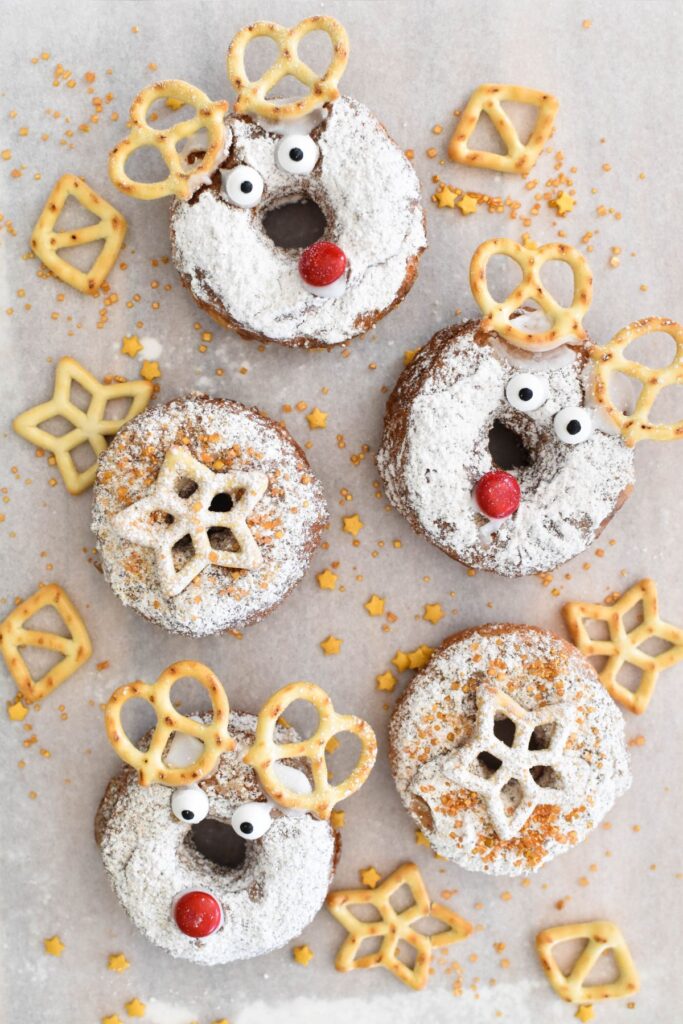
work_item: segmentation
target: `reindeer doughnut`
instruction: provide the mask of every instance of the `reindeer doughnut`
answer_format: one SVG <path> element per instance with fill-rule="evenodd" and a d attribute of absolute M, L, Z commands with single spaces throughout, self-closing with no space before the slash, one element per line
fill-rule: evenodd
<path fill-rule="evenodd" d="M 327 695 L 313 684 L 297 683 L 279 690 L 257 716 L 229 712 L 227 696 L 212 670 L 194 661 L 169 666 L 155 684 L 135 683 L 119 688 L 108 701 L 105 714 L 108 736 L 127 766 L 110 781 L 96 816 L 95 833 L 113 888 L 122 905 L 146 938 L 175 956 L 205 964 L 225 963 L 264 954 L 289 942 L 311 921 L 324 902 L 340 853 L 340 838 L 328 821 L 334 803 L 359 789 L 372 768 L 376 752 L 375 736 L 367 723 L 353 717 L 337 715 Z M 356 733 L 363 747 L 357 766 L 342 783 L 331 786 L 325 765 L 325 747 L 332 735 L 346 731 Z M 136 696 L 152 703 L 159 720 L 153 733 L 143 738 L 141 751 L 127 738 L 121 724 L 122 705 Z M 190 676 L 205 686 L 212 702 L 212 713 L 191 718 L 178 713 L 169 698 L 174 682 Z M 309 740 L 301 741 L 293 728 L 279 725 L 276 718 L 292 701 L 302 699 L 314 704 L 321 718 L 318 730 Z"/>
<path fill-rule="evenodd" d="M 339 95 L 336 85 L 348 58 L 348 40 L 344 28 L 330 17 L 310 17 L 291 29 L 264 22 L 246 27 L 233 40 L 228 51 L 228 73 L 237 94 L 234 114 L 224 115 L 225 104 L 212 104 L 204 94 L 181 82 L 164 82 L 143 91 L 131 107 L 132 133 L 112 153 L 110 168 L 113 182 L 138 199 L 174 193 L 171 221 L 172 258 L 194 298 L 215 320 L 243 336 L 306 348 L 335 346 L 369 329 L 407 294 L 416 277 L 418 261 L 426 243 L 418 180 L 407 159 L 370 112 L 359 102 Z M 156 145 L 173 170 L 164 183 L 141 184 L 129 178 L 124 167 L 132 151 L 143 144 Z M 251 39 L 267 35 L 280 46 L 280 59 L 256 83 L 247 79 L 243 52 Z M 328 33 L 334 47 L 331 64 L 320 78 L 298 56 L 297 47 L 302 38 L 316 29 Z M 161 97 L 172 105 L 194 104 L 196 117 L 165 131 L 151 129 L 146 117 L 150 104 Z M 289 102 L 266 99 L 266 93 L 287 75 L 296 77 L 310 90 L 306 98 Z M 280 215 L 290 217 L 290 231 L 271 230 Z M 179 153 L 172 143 L 186 140 Z"/>
<path fill-rule="evenodd" d="M 651 424 L 648 416 L 660 387 L 683 380 L 683 327 L 655 318 L 629 327 L 605 347 L 591 346 L 580 320 L 590 301 L 590 275 L 582 255 L 566 246 L 546 246 L 534 251 L 502 238 L 480 245 L 472 261 L 471 285 L 485 317 L 438 331 L 403 372 L 388 402 L 378 463 L 389 499 L 415 529 L 464 565 L 514 577 L 553 570 L 590 546 L 629 495 L 634 485 L 633 442 L 644 437 L 661 440 L 681 435 L 683 424 Z M 655 371 L 624 358 L 627 341 L 663 329 L 677 341 L 676 357 L 670 367 Z M 501 304 L 491 297 L 486 284 L 486 263 L 498 251 L 516 260 L 526 273 L 522 284 Z M 548 258 L 567 261 L 575 273 L 575 294 L 571 307 L 560 307 L 540 283 L 539 270 Z M 651 383 L 631 411 L 624 411 L 609 393 L 609 376 L 617 371 Z M 550 321 L 550 330 L 540 328 L 537 312 L 523 312 L 523 303 L 533 298 Z M 500 448 L 516 437 L 514 457 Z"/>

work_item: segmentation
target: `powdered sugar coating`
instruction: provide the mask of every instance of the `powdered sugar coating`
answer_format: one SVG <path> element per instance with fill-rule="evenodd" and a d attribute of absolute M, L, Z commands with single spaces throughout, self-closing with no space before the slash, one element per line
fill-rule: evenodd
<path fill-rule="evenodd" d="M 284 945 L 302 931 L 322 906 L 334 872 L 337 839 L 329 823 L 308 816 L 287 817 L 274 810 L 272 825 L 261 839 L 246 844 L 246 859 L 237 869 L 222 868 L 207 860 L 192 844 L 190 825 L 177 819 L 171 812 L 172 789 L 159 785 L 140 787 L 135 770 L 126 767 L 110 783 L 98 812 L 96 832 L 105 866 L 117 897 L 146 938 L 175 956 L 205 964 L 219 964 L 261 955 Z M 232 712 L 230 718 L 230 730 L 237 743 L 234 751 L 223 754 L 214 773 L 199 784 L 209 798 L 209 817 L 227 824 L 238 805 L 265 799 L 255 772 L 241 761 L 249 745 L 254 742 L 255 717 Z M 175 897 L 190 889 L 207 889 L 221 904 L 224 921 L 219 930 L 205 939 L 194 939 L 180 932 L 171 916 Z M 294 730 L 280 730 L 280 741 L 296 740 Z"/>
<path fill-rule="evenodd" d="M 384 436 L 377 460 L 390 501 L 429 539 L 464 564 L 514 577 L 553 569 L 589 547 L 628 494 L 634 481 L 633 453 L 620 436 L 603 432 L 599 421 L 590 439 L 574 446 L 559 441 L 553 429 L 553 416 L 566 406 L 584 406 L 588 392 L 584 353 L 566 348 L 567 359 L 537 357 L 528 359 L 527 371 L 547 379 L 549 399 L 535 412 L 518 412 L 506 401 L 505 388 L 512 375 L 520 372 L 520 360 L 509 358 L 502 346 L 491 344 L 479 329 L 479 320 L 437 333 L 402 374 L 387 407 Z M 471 493 L 479 478 L 496 467 L 489 450 L 488 435 L 496 420 L 517 433 L 531 455 L 531 465 L 511 470 L 521 485 L 521 506 L 513 516 L 496 524 L 496 532 L 487 536 L 488 523 L 472 502 Z"/>
<path fill-rule="evenodd" d="M 475 628 L 447 639 L 428 664 L 414 678 L 396 708 L 389 726 L 392 770 L 399 795 L 436 852 L 467 869 L 503 875 L 529 874 L 553 857 L 579 843 L 599 823 L 631 781 L 622 714 L 599 682 L 591 665 L 571 645 L 547 631 L 532 627 L 503 625 Z M 567 790 L 562 808 L 550 804 L 538 806 L 515 837 L 503 841 L 492 827 L 482 798 L 450 781 L 444 769 L 452 753 L 467 744 L 475 733 L 477 692 L 480 685 L 495 686 L 528 711 L 560 703 L 574 705 L 575 718 L 565 745 L 566 775 L 578 781 Z M 487 769 L 476 761 L 473 769 L 485 777 Z"/>
<path fill-rule="evenodd" d="M 359 102 L 343 97 L 326 109 L 324 121 L 312 134 L 320 149 L 320 158 L 309 175 L 295 175 L 281 170 L 274 156 L 282 136 L 242 117 L 227 118 L 234 139 L 227 165 L 246 164 L 258 171 L 266 184 L 263 198 L 256 208 L 242 209 L 231 204 L 220 190 L 218 177 L 211 187 L 200 190 L 189 203 L 174 203 L 171 226 L 174 261 L 196 299 L 228 317 L 239 327 L 255 335 L 281 342 L 322 346 L 338 344 L 366 330 L 412 284 L 413 265 L 426 243 L 419 182 L 408 160 L 369 111 Z M 260 225 L 263 211 L 306 195 L 320 206 L 328 221 L 325 237 L 342 248 L 350 265 L 345 293 L 337 298 L 314 296 L 304 289 L 298 270 L 298 252 L 276 247 Z"/>
<path fill-rule="evenodd" d="M 321 485 L 312 474 L 304 454 L 284 429 L 257 411 L 231 401 L 194 394 L 144 412 L 118 433 L 100 459 L 94 494 L 92 527 L 98 538 L 105 576 L 121 601 L 170 631 L 200 636 L 243 627 L 260 619 L 282 600 L 303 575 L 328 516 Z M 193 456 L 217 472 L 231 470 L 265 472 L 269 486 L 247 520 L 263 556 L 261 564 L 249 571 L 208 565 L 181 593 L 168 598 L 160 585 L 154 549 L 134 544 L 119 535 L 112 522 L 117 513 L 146 495 L 154 484 L 167 451 L 175 445 L 185 445 Z"/>

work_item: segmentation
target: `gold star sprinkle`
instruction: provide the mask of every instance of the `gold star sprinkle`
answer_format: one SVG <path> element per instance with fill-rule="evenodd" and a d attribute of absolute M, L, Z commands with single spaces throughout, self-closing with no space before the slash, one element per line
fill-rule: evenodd
<path fill-rule="evenodd" d="M 565 216 L 569 212 L 573 210 L 576 200 L 567 193 L 563 191 L 553 200 L 553 204 L 561 216 Z"/>
<path fill-rule="evenodd" d="M 125 1004 L 125 1009 L 128 1016 L 134 1018 L 143 1018 L 146 1010 L 146 1004 L 135 998 Z"/>
<path fill-rule="evenodd" d="M 381 691 L 392 692 L 397 683 L 397 679 L 389 669 L 386 672 L 380 675 L 376 676 L 377 688 Z"/>
<path fill-rule="evenodd" d="M 333 590 L 336 588 L 336 584 L 338 577 L 336 574 L 329 569 L 326 569 L 317 575 L 316 579 L 320 588 L 326 590 Z"/>
<path fill-rule="evenodd" d="M 468 215 L 473 214 L 476 210 L 478 205 L 477 200 L 473 196 L 465 195 L 459 202 L 455 204 L 461 211 L 462 215 Z"/>
<path fill-rule="evenodd" d="M 373 594 L 369 600 L 364 605 L 364 606 L 370 616 L 376 617 L 382 615 L 384 610 L 384 599 L 375 594 Z"/>
<path fill-rule="evenodd" d="M 420 349 L 416 350 L 406 350 L 404 353 L 404 366 L 410 365 Z"/>
<path fill-rule="evenodd" d="M 426 604 L 423 618 L 424 620 L 433 624 L 437 624 L 442 619 L 444 615 L 443 609 L 439 603 L 433 604 Z"/>
<path fill-rule="evenodd" d="M 346 517 L 343 517 L 343 530 L 355 537 L 356 537 L 364 525 L 358 514 Z"/>
<path fill-rule="evenodd" d="M 28 709 L 21 703 L 21 700 L 17 699 L 14 704 L 8 705 L 7 710 L 8 716 L 11 721 L 22 722 L 28 713 Z"/>
<path fill-rule="evenodd" d="M 431 845 L 421 830 L 417 829 L 415 831 L 415 838 L 416 844 L 428 847 Z"/>
<path fill-rule="evenodd" d="M 328 413 L 322 411 L 315 406 L 314 409 L 306 416 L 310 429 L 321 429 L 326 428 Z"/>
<path fill-rule="evenodd" d="M 116 1013 L 112 1015 L 101 1018 L 101 1024 L 124 1024 L 120 1019 Z"/>
<path fill-rule="evenodd" d="M 161 377 L 161 372 L 157 361 L 144 360 L 142 366 L 140 373 L 141 377 L 145 380 L 150 381 Z"/>
<path fill-rule="evenodd" d="M 373 890 L 381 880 L 381 875 L 377 872 L 375 868 L 371 866 L 359 872 L 359 874 L 362 884 L 367 886 Z"/>
<path fill-rule="evenodd" d="M 587 1024 L 595 1019 L 595 1012 L 592 1005 L 581 1005 L 574 1016 L 583 1024 Z"/>
<path fill-rule="evenodd" d="M 395 655 L 392 662 L 400 673 L 406 671 L 410 666 L 410 655 L 404 651 L 398 650 Z"/>
<path fill-rule="evenodd" d="M 293 952 L 293 959 L 299 964 L 306 967 L 315 955 L 307 945 L 302 946 L 294 947 Z"/>
<path fill-rule="evenodd" d="M 345 822 L 345 811 L 332 811 L 330 818 L 332 826 L 336 829 L 344 828 Z"/>
<path fill-rule="evenodd" d="M 332 736 L 327 743 L 325 747 L 326 753 L 332 754 L 338 749 L 340 745 L 339 740 L 337 740 L 336 736 Z"/>
<path fill-rule="evenodd" d="M 339 654 L 343 640 L 330 635 L 327 639 L 321 642 L 320 646 L 326 656 Z"/>
<path fill-rule="evenodd" d="M 444 186 L 441 190 L 436 193 L 436 199 L 437 203 L 440 208 L 446 207 L 453 208 L 455 204 L 456 197 L 456 193 L 451 190 L 448 186 Z"/>
<path fill-rule="evenodd" d="M 65 947 L 58 936 L 54 936 L 44 940 L 44 951 L 51 956 L 60 957 Z"/>
<path fill-rule="evenodd" d="M 418 670 L 426 666 L 433 652 L 433 648 L 431 648 L 426 645 L 422 645 L 414 651 L 408 653 L 409 663 L 409 668 L 413 670 Z"/>
<path fill-rule="evenodd" d="M 128 969 L 130 965 L 124 954 L 121 953 L 117 954 L 113 954 L 109 955 L 107 965 L 108 969 L 117 973 L 121 973 Z"/>
<path fill-rule="evenodd" d="M 136 334 L 131 336 L 124 336 L 122 343 L 121 352 L 123 354 L 134 358 L 143 348 Z"/>

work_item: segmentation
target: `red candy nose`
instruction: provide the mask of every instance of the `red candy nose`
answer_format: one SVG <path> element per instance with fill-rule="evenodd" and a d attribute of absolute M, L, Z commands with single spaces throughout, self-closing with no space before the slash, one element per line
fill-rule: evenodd
<path fill-rule="evenodd" d="M 346 256 L 342 249 L 333 243 L 326 241 L 318 241 L 304 250 L 301 254 L 299 260 L 299 271 L 302 278 L 308 285 L 316 287 L 324 287 L 333 283 L 342 276 L 346 268 Z"/>
<path fill-rule="evenodd" d="M 517 511 L 520 503 L 521 493 L 519 484 L 515 477 L 505 471 L 492 471 L 485 474 L 477 483 L 474 489 L 474 497 L 477 504 L 483 514 L 492 519 L 502 519 L 508 517 Z"/>
<path fill-rule="evenodd" d="M 214 897 L 205 891 L 191 891 L 182 895 L 175 904 L 173 912 L 177 926 L 186 935 L 197 938 L 209 936 L 220 927 L 222 920 L 222 913 L 220 905 Z"/>

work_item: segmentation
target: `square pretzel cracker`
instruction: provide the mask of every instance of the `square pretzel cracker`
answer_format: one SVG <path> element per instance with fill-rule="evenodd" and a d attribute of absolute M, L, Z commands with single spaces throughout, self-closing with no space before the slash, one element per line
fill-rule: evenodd
<path fill-rule="evenodd" d="M 600 920 L 588 922 L 564 925 L 546 929 L 537 935 L 536 945 L 541 964 L 552 987 L 565 1001 L 579 1003 L 624 997 L 635 993 L 639 987 L 639 977 L 629 949 L 619 927 L 610 921 Z M 603 954 L 611 951 L 619 971 L 617 979 L 609 983 L 586 985 L 585 981 Z M 561 970 L 553 953 L 556 944 L 584 938 L 586 943 L 567 975 Z"/>
<path fill-rule="evenodd" d="M 64 682 L 81 666 L 88 660 L 92 653 L 92 645 L 82 618 L 64 590 L 56 583 L 41 588 L 15 608 L 0 626 L 0 650 L 10 673 L 25 701 L 29 703 L 42 699 Z M 61 660 L 40 678 L 34 679 L 20 649 L 30 647 L 57 652 L 62 655 Z M 47 630 L 26 627 L 27 621 L 45 607 L 53 607 L 70 633 L 65 637 Z"/>
<path fill-rule="evenodd" d="M 83 179 L 71 174 L 65 174 L 57 181 L 38 219 L 31 237 L 31 249 L 54 276 L 66 284 L 86 294 L 96 296 L 118 257 L 127 229 L 127 223 L 123 215 L 87 184 Z M 75 198 L 82 207 L 98 218 L 97 223 L 69 230 L 55 230 L 55 226 L 69 196 Z M 88 271 L 82 271 L 59 255 L 58 251 L 97 241 L 103 241 L 104 245 Z"/>

